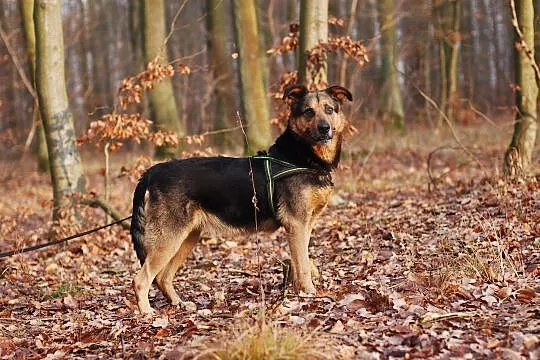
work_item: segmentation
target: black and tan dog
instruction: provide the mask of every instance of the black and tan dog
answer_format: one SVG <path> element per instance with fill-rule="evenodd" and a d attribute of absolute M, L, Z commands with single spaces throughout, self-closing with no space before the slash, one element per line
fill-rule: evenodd
<path fill-rule="evenodd" d="M 201 232 L 224 234 L 251 232 L 255 230 L 255 212 L 257 223 L 257 230 L 274 231 L 282 225 L 288 233 L 292 262 L 293 283 L 296 290 L 311 294 L 316 292 L 311 276 L 308 247 L 314 222 L 325 207 L 333 189 L 331 171 L 338 165 L 345 122 L 341 104 L 346 100 L 352 101 L 352 94 L 343 87 L 333 86 L 321 91 L 310 92 L 305 86 L 296 85 L 286 89 L 283 98 L 291 107 L 291 114 L 286 130 L 269 149 L 268 155 L 248 158 L 211 157 L 176 160 L 152 166 L 141 178 L 134 193 L 131 231 L 134 247 L 142 266 L 133 281 L 140 313 L 152 312 L 148 297 L 150 287 L 154 279 L 160 289 L 174 306 L 181 301 L 173 286 L 173 277 L 199 239 Z M 253 184 L 256 190 L 257 210 L 253 206 Z M 251 167 L 253 176 L 253 183 L 250 174 Z"/>

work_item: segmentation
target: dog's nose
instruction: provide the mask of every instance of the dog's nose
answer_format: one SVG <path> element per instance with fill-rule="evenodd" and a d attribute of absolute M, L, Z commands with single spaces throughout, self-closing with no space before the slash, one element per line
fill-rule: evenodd
<path fill-rule="evenodd" d="M 318 131 L 322 134 L 328 134 L 330 130 L 330 126 L 328 122 L 324 121 L 318 124 Z"/>

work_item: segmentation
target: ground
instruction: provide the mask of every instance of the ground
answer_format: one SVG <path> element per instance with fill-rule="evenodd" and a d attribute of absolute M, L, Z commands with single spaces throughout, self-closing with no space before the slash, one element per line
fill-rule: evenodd
<path fill-rule="evenodd" d="M 347 142 L 342 165 L 336 177 L 337 195 L 315 227 L 310 252 L 322 275 L 315 281 L 320 294 L 313 299 L 294 295 L 289 286 L 283 291 L 283 260 L 289 256 L 284 232 L 222 239 L 205 239 L 176 277 L 175 285 L 184 302 L 178 307 L 171 307 L 155 288 L 149 299 L 158 312 L 145 318 L 137 313 L 131 280 L 139 267 L 127 231 L 118 226 L 68 243 L 0 260 L 0 355 L 4 358 L 193 358 L 240 336 L 245 328 L 264 322 L 300 334 L 310 346 L 310 358 L 506 358 L 540 358 L 540 185 L 537 179 L 518 182 L 507 181 L 499 174 L 508 131 L 494 131 L 492 125 L 460 129 L 461 139 L 472 151 L 472 156 L 460 149 L 442 148 L 432 153 L 440 144 L 452 144 L 451 134 L 419 131 L 393 141 L 378 135 L 367 137 L 355 133 Z M 0 200 L 0 252 L 46 241 L 50 223 L 51 193 L 48 177 L 31 172 L 30 166 L 6 160 L 0 164 L 5 195 Z M 114 179 L 112 202 L 122 213 L 129 214 L 132 183 L 122 177 Z M 64 235 L 105 222 L 99 210 L 83 210 L 86 221 L 78 227 L 62 229 Z M 88 166 L 89 188 L 100 193 L 100 167 Z M 431 152 L 431 180 L 427 173 L 427 160 Z M 260 280 L 264 289 L 264 304 L 259 293 Z"/>

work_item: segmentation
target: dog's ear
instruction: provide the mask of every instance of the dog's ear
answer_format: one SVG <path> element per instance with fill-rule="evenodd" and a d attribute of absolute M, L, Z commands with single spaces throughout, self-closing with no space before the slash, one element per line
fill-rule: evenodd
<path fill-rule="evenodd" d="M 308 93 L 309 91 L 307 87 L 303 85 L 295 84 L 296 85 L 292 85 L 285 88 L 283 96 L 283 99 L 287 104 L 292 105 L 296 103 Z"/>
<path fill-rule="evenodd" d="M 342 104 L 345 99 L 352 101 L 352 96 L 351 92 L 347 89 L 341 86 L 334 86 L 329 87 L 325 90 L 324 91 L 328 94 L 335 100 Z"/>

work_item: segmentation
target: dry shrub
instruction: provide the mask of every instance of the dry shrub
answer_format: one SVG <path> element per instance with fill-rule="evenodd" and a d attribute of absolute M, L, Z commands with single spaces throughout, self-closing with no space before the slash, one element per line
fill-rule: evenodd
<path fill-rule="evenodd" d="M 223 343 L 219 343 L 212 349 L 197 357 L 201 359 L 232 360 L 252 359 L 257 360 L 267 360 L 288 359 L 292 360 L 309 359 L 325 359 L 334 358 L 329 352 L 328 348 L 323 349 L 320 345 L 315 343 L 311 335 L 306 335 L 302 336 L 300 332 L 281 327 L 276 324 L 268 325 L 253 325 L 241 331 L 235 331 L 233 336 L 229 333 L 223 336 Z"/>
<path fill-rule="evenodd" d="M 171 77 L 176 73 L 172 65 L 162 63 L 162 58 L 159 56 L 149 62 L 146 69 L 136 75 L 124 79 L 118 91 L 118 98 L 117 103 L 112 112 L 104 115 L 98 120 L 92 122 L 87 132 L 78 140 L 79 144 L 91 142 L 98 147 L 108 143 L 108 151 L 114 151 L 121 147 L 126 140 L 131 140 L 139 143 L 143 140 L 147 140 L 157 146 L 166 146 L 174 148 L 178 146 L 179 140 L 178 135 L 172 132 L 152 129 L 152 121 L 146 118 L 139 113 L 128 113 L 128 107 L 132 104 L 140 104 L 145 92 L 152 89 L 165 78 Z M 189 68 L 181 66 L 178 71 L 183 74 L 189 74 Z"/>
<path fill-rule="evenodd" d="M 369 61 L 368 50 L 362 41 L 353 41 L 349 36 L 339 36 L 337 37 L 329 37 L 328 42 L 320 42 L 311 49 L 307 51 L 307 64 L 311 72 L 316 72 L 323 65 L 326 60 L 328 53 L 337 53 L 342 52 L 351 58 L 361 68 Z M 286 127 L 290 112 L 288 107 L 281 100 L 282 95 L 286 87 L 298 83 L 298 71 L 287 71 L 282 74 L 279 84 L 273 88 L 271 95 L 274 100 L 274 111 L 275 115 L 271 120 L 271 124 L 282 130 Z M 296 51 L 299 45 L 299 34 L 300 28 L 298 24 L 290 24 L 288 35 L 283 38 L 280 44 L 273 47 L 266 52 L 269 56 L 276 56 L 286 54 L 286 53 Z M 310 90 L 321 90 L 327 87 L 327 83 L 310 84 Z M 334 17 L 330 17 L 329 23 L 338 26 L 343 26 L 343 21 Z M 355 133 L 356 129 L 349 127 L 349 130 Z"/>
<path fill-rule="evenodd" d="M 518 278 L 524 267 L 523 260 L 520 253 L 520 246 L 513 240 L 517 235 L 512 233 L 512 229 L 503 224 L 499 227 L 491 221 L 483 221 L 479 219 L 478 224 L 473 230 L 478 234 L 468 245 L 468 252 L 461 257 L 462 264 L 470 273 L 475 275 L 483 280 L 488 282 L 501 281 Z"/>

